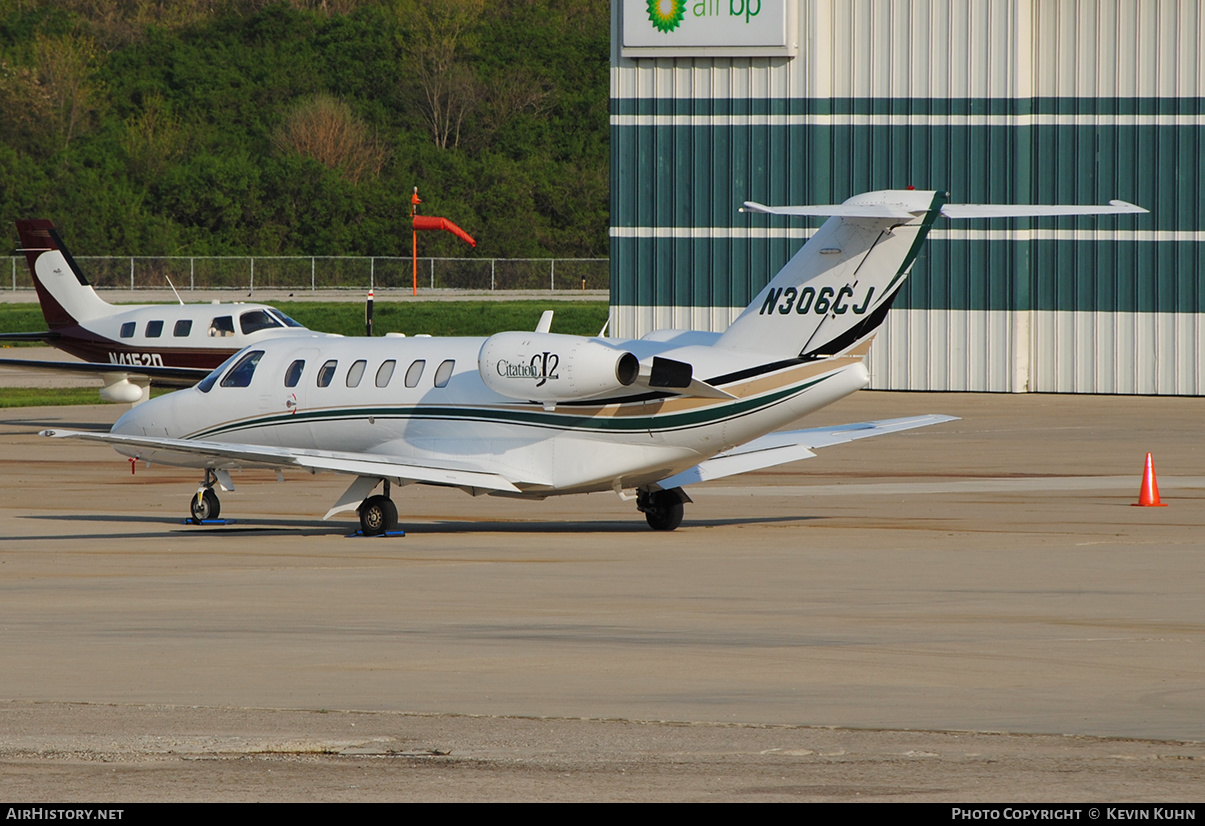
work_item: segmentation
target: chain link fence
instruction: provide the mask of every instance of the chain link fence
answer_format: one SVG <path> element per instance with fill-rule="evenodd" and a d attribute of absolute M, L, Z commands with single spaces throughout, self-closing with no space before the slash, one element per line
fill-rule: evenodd
<path fill-rule="evenodd" d="M 410 257 L 234 256 L 76 256 L 79 267 L 97 290 L 166 289 L 169 283 L 181 292 L 196 290 L 325 290 L 410 289 L 417 279 L 418 289 L 480 291 L 531 290 L 572 291 L 609 289 L 609 259 L 508 259 L 418 258 L 417 271 Z M 34 285 L 23 257 L 11 256 L 9 286 L 10 290 L 32 290 Z"/>

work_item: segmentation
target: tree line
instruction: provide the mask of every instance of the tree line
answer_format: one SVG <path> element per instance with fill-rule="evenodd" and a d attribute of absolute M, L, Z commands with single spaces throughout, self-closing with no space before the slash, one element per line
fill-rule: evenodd
<path fill-rule="evenodd" d="M 449 218 L 478 238 L 476 251 L 444 233 L 420 235 L 420 255 L 507 257 L 606 257 L 609 198 L 609 3 L 600 0 L 303 0 L 288 2 L 214 0 L 0 0 L 0 222 L 26 217 L 50 217 L 79 254 L 199 254 L 408 255 L 411 192 L 418 186 L 424 212 Z"/>

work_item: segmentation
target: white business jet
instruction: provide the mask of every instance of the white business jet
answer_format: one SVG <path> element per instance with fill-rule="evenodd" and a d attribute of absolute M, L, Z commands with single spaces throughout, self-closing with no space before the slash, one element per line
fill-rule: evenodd
<path fill-rule="evenodd" d="M 665 329 L 633 341 L 550 333 L 548 313 L 534 332 L 504 332 L 485 338 L 292 338 L 267 341 L 242 350 L 195 387 L 153 400 L 126 413 L 107 434 L 47 430 L 44 435 L 104 441 L 125 455 L 153 463 L 203 468 L 206 478 L 191 501 L 194 522 L 216 517 L 220 508 L 214 485 L 231 490 L 230 468 L 247 467 L 339 472 L 356 478 L 325 516 L 356 509 L 365 535 L 390 532 L 398 523 L 390 486 L 416 483 L 457 487 L 469 493 L 531 498 L 609 490 L 634 499 L 654 530 L 672 530 L 680 524 L 689 484 L 807 458 L 815 448 L 950 420 L 936 415 L 807 430 L 775 431 L 867 385 L 866 353 L 937 216 L 957 218 L 1146 212 L 1124 201 L 1089 207 L 945 205 L 946 193 L 906 190 L 865 193 L 838 205 L 773 208 L 747 202 L 749 211 L 805 216 L 831 216 L 723 334 Z"/>
<path fill-rule="evenodd" d="M 310 331 L 274 307 L 250 303 L 202 304 L 110 305 L 95 292 L 49 219 L 17 220 L 16 226 L 48 329 L 40 332 L 0 334 L 0 341 L 45 342 L 80 359 L 84 362 L 0 359 L 0 365 L 29 369 L 62 371 L 99 376 L 104 384 L 100 392 L 103 401 L 139 404 L 149 398 L 150 384 L 185 388 L 197 383 L 231 355 L 249 345 L 270 338 Z"/>

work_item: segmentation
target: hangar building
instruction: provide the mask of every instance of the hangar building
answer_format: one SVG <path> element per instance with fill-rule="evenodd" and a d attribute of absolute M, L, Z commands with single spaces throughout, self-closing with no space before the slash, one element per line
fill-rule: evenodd
<path fill-rule="evenodd" d="M 907 187 L 948 190 L 953 203 L 1103 203 L 1116 197 L 1149 208 L 1151 215 L 938 222 L 869 357 L 873 388 L 1201 395 L 1205 390 L 1205 286 L 1202 279 L 1205 208 L 1205 3 L 1179 0 L 613 0 L 611 92 L 611 334 L 636 337 L 658 327 L 722 330 L 817 227 L 819 222 L 737 212 L 745 199 L 774 204 L 836 203 L 865 190 Z"/>

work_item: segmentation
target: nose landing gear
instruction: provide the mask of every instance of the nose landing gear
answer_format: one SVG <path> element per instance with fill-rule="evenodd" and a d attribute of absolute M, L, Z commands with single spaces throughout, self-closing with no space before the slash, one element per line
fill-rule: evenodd
<path fill-rule="evenodd" d="M 194 525 L 199 525 L 206 521 L 218 519 L 220 512 L 220 502 L 212 487 L 217 483 L 217 476 L 212 469 L 207 469 L 205 479 L 201 486 L 193 497 L 190 505 L 191 519 Z"/>

